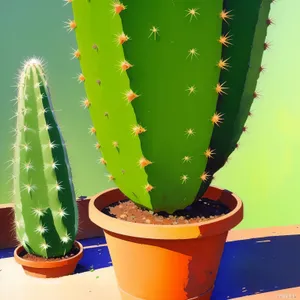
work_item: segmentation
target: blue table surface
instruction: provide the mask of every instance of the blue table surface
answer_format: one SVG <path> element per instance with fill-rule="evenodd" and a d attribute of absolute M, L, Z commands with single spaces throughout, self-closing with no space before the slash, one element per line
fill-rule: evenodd
<path fill-rule="evenodd" d="M 292 235 L 288 236 L 280 236 L 266 237 L 262 239 L 252 239 L 228 242 L 226 243 L 212 298 L 211 300 L 222 300 L 260 293 L 279 290 L 289 288 L 300 286 L 300 247 L 300 235 Z M 77 267 L 75 273 L 90 272 L 97 269 L 108 267 L 112 265 L 109 253 L 107 246 L 103 246 L 106 242 L 104 237 L 80 240 L 84 247 L 98 245 L 98 247 L 89 248 L 85 249 L 84 255 Z M 0 258 L 13 257 L 13 249 L 0 249 Z"/>

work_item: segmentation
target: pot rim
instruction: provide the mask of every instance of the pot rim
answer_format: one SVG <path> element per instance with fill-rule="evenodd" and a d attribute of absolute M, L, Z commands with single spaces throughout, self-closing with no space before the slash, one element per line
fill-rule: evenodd
<path fill-rule="evenodd" d="M 79 247 L 79 252 L 75 255 L 74 256 L 53 261 L 33 261 L 25 259 L 20 256 L 21 251 L 26 251 L 24 247 L 20 244 L 14 251 L 14 257 L 17 262 L 23 266 L 31 267 L 36 268 L 49 268 L 62 267 L 62 266 L 71 264 L 75 261 L 79 261 L 83 255 L 83 246 L 79 241 L 75 240 L 74 244 Z"/>
<path fill-rule="evenodd" d="M 228 214 L 211 220 L 190 224 L 165 225 L 157 224 L 148 224 L 136 223 L 115 218 L 105 214 L 100 210 L 111 204 L 128 198 L 117 188 L 108 189 L 91 197 L 89 204 L 89 216 L 91 221 L 103 229 L 114 233 L 133 237 L 151 239 L 170 239 L 174 240 L 181 239 L 190 239 L 222 234 L 230 230 L 241 222 L 243 218 L 243 204 L 239 197 L 227 190 L 218 188 L 211 185 L 203 197 L 213 200 L 218 200 L 230 206 L 231 210 Z"/>

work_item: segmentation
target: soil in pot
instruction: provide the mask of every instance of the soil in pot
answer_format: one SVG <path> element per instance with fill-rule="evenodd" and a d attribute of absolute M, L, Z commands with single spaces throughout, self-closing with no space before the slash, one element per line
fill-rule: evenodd
<path fill-rule="evenodd" d="M 230 212 L 230 209 L 220 201 L 211 200 L 206 198 L 201 198 L 193 203 L 192 205 L 182 210 L 178 210 L 171 214 L 163 212 L 154 213 L 138 206 L 130 200 L 126 199 L 112 204 L 103 209 L 102 212 L 112 217 L 123 220 L 136 223 L 154 224 L 169 225 L 190 224 L 202 222 L 217 218 Z"/>
<path fill-rule="evenodd" d="M 72 257 L 78 254 L 80 250 L 78 246 L 74 244 L 71 250 L 66 255 L 61 257 L 47 258 L 42 257 L 31 254 L 26 252 L 25 250 L 19 254 L 20 257 L 27 260 L 35 262 L 41 262 L 54 261 L 58 261 L 63 259 L 67 259 Z"/>

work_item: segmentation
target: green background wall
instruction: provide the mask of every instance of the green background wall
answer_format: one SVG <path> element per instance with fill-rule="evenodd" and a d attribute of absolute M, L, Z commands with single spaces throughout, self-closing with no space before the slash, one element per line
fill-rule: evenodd
<path fill-rule="evenodd" d="M 247 123 L 248 129 L 240 141 L 240 148 L 232 155 L 228 164 L 216 176 L 215 185 L 232 190 L 241 197 L 245 205 L 245 218 L 239 228 L 250 228 L 299 224 L 300 203 L 299 199 L 300 189 L 299 181 L 300 159 L 298 152 L 300 148 L 300 101 L 298 71 L 300 67 L 300 41 L 298 37 L 300 0 L 276 0 L 272 7 L 271 17 L 276 24 L 269 27 L 268 38 L 272 46 L 265 54 L 263 64 L 267 69 L 259 80 L 258 90 L 261 94 L 261 98 L 256 100 L 252 110 L 253 115 Z M 52 90 L 53 103 L 66 140 L 78 196 L 83 195 L 89 196 L 114 185 L 108 182 L 105 169 L 97 161 L 99 155 L 94 148 L 95 140 L 87 131 L 91 124 L 88 113 L 80 106 L 80 102 L 85 95 L 83 85 L 78 84 L 75 78 L 80 71 L 78 62 L 71 59 L 72 48 L 76 48 L 74 33 L 67 33 L 63 23 L 72 17 L 71 7 L 60 0 L 44 1 L 32 0 L 16 1 L 3 1 L 0 5 L 0 33 L 1 37 L 0 50 L 1 69 L 0 76 L 0 189 L 0 203 L 10 202 L 8 195 L 10 187 L 7 183 L 10 169 L 5 170 L 5 162 L 11 159 L 10 146 L 13 142 L 11 130 L 14 125 L 14 120 L 9 120 L 13 114 L 13 103 L 9 100 L 15 97 L 15 91 L 11 86 L 15 84 L 14 78 L 21 62 L 28 57 L 34 55 L 43 57 L 48 63 L 49 82 Z"/>

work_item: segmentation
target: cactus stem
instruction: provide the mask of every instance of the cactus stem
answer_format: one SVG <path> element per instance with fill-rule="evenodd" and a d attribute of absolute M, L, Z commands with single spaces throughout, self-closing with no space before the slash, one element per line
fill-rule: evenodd
<path fill-rule="evenodd" d="M 127 8 L 124 4 L 118 1 L 116 1 L 112 4 L 113 7 L 112 12 L 115 14 L 113 15 L 119 14 Z"/>
<path fill-rule="evenodd" d="M 196 57 L 196 59 L 198 55 L 199 57 L 199 52 L 198 54 L 197 49 L 193 48 L 189 50 L 188 49 L 188 54 L 187 58 L 191 57 L 191 61 L 193 58 L 194 57 Z"/>
<path fill-rule="evenodd" d="M 118 45 L 122 45 L 130 39 L 131 38 L 126 35 L 125 34 L 124 32 L 120 33 L 122 34 L 116 35 L 116 41 Z"/>
<path fill-rule="evenodd" d="M 189 92 L 189 95 L 196 93 L 196 88 L 194 85 L 187 88 L 189 89 L 185 90 Z"/>
<path fill-rule="evenodd" d="M 138 165 L 142 168 L 144 168 L 149 165 L 153 163 L 152 162 L 148 160 L 144 157 L 143 157 L 139 160 Z"/>
<path fill-rule="evenodd" d="M 154 188 L 153 186 L 148 183 L 145 187 L 145 189 L 147 192 L 151 192 Z"/>
<path fill-rule="evenodd" d="M 188 137 L 194 135 L 195 133 L 194 129 L 190 128 L 186 130 L 186 133 Z"/>
<path fill-rule="evenodd" d="M 78 77 L 78 82 L 80 83 L 85 81 L 85 78 L 83 74 L 79 74 Z"/>
<path fill-rule="evenodd" d="M 150 30 L 151 34 L 150 32 L 149 38 L 153 35 L 154 36 L 154 40 L 156 40 L 157 36 L 158 34 L 159 36 L 159 28 L 158 28 L 154 26 L 152 26 L 152 28 Z"/>
<path fill-rule="evenodd" d="M 132 127 L 132 131 L 135 136 L 137 136 L 142 133 L 146 132 L 146 129 L 139 125 L 135 125 Z"/>
<path fill-rule="evenodd" d="M 197 19 L 197 15 L 200 15 L 198 11 L 200 9 L 198 8 L 190 8 L 192 9 L 188 9 L 187 12 L 188 12 L 186 16 L 186 17 L 190 16 L 190 22 L 191 22 L 193 18 Z"/>
<path fill-rule="evenodd" d="M 182 160 L 184 161 L 182 162 L 191 162 L 192 157 L 188 156 L 184 156 Z"/>
<path fill-rule="evenodd" d="M 100 164 L 106 165 L 107 163 L 105 159 L 104 158 L 100 158 L 99 160 Z"/>
<path fill-rule="evenodd" d="M 75 28 L 76 30 L 77 25 L 75 21 L 73 20 L 67 20 L 69 21 L 65 22 L 65 27 L 69 33 L 70 32 L 73 31 Z"/>
<path fill-rule="evenodd" d="M 83 106 L 85 108 L 89 108 L 91 106 L 91 102 L 86 98 L 85 99 L 81 101 L 81 106 Z"/>
<path fill-rule="evenodd" d="M 121 62 L 120 65 L 121 72 L 123 72 L 127 70 L 132 67 L 134 66 L 132 65 L 128 62 L 125 60 Z"/>
<path fill-rule="evenodd" d="M 217 65 L 220 69 L 224 70 L 228 70 L 228 69 L 230 66 L 228 62 L 227 61 L 231 58 L 228 58 L 224 60 L 222 59 L 221 58 Z"/>
<path fill-rule="evenodd" d="M 220 122 L 221 124 L 223 120 L 223 117 L 222 119 L 223 114 L 217 113 L 215 113 L 211 119 L 212 123 L 215 125 L 219 126 Z"/>
<path fill-rule="evenodd" d="M 218 41 L 224 46 L 227 47 L 230 45 L 232 45 L 230 42 L 231 36 L 228 36 L 228 33 L 224 34 L 226 35 L 221 35 Z"/>
<path fill-rule="evenodd" d="M 210 176 L 207 172 L 203 172 L 203 173 L 200 177 L 200 179 L 204 182 L 206 182 Z"/>
<path fill-rule="evenodd" d="M 225 91 L 227 88 L 228 90 L 228 87 L 224 87 L 224 83 L 225 84 L 227 83 L 225 82 L 221 84 L 219 83 L 217 83 L 217 85 L 215 89 L 218 94 L 220 95 L 224 94 L 228 95 L 227 94 Z"/>
<path fill-rule="evenodd" d="M 126 99 L 129 103 L 133 101 L 135 99 L 141 95 L 138 95 L 131 90 L 129 90 L 129 91 L 125 93 Z"/>
<path fill-rule="evenodd" d="M 96 130 L 95 127 L 91 127 L 90 129 L 89 127 L 89 131 L 91 135 L 95 135 L 96 134 Z"/>
<path fill-rule="evenodd" d="M 189 178 L 187 175 L 182 175 L 180 178 L 182 182 L 182 184 L 186 183 Z"/>
<path fill-rule="evenodd" d="M 227 23 L 227 20 L 231 20 L 233 16 L 234 15 L 230 15 L 230 14 L 232 11 L 233 10 L 228 11 L 224 10 L 222 10 L 219 16 L 220 16 L 221 19 Z"/>

